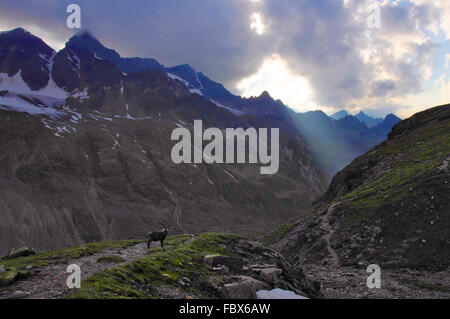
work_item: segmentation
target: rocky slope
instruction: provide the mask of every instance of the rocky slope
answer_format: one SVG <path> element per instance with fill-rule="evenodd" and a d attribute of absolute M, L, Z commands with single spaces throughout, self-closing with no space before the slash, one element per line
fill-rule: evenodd
<path fill-rule="evenodd" d="M 317 298 L 321 297 L 320 284 L 306 279 L 301 269 L 296 269 L 286 260 L 269 249 L 255 242 L 251 242 L 234 235 L 206 233 L 197 236 L 193 235 L 169 236 L 166 241 L 167 251 L 163 251 L 158 245 L 149 250 L 141 243 L 130 241 L 98 243 L 88 245 L 84 247 L 75 247 L 54 251 L 44 251 L 32 256 L 13 259 L 0 259 L 0 264 L 4 272 L 0 274 L 0 279 L 8 277 L 12 278 L 5 288 L 0 286 L 0 298 L 62 298 L 66 297 L 79 299 L 136 298 L 192 299 L 196 298 L 255 299 L 259 291 L 266 290 L 266 295 L 274 288 L 282 289 L 299 298 L 303 297 Z M 70 290 L 65 285 L 66 280 L 65 271 L 68 264 L 78 264 L 81 268 L 83 280 L 80 289 Z"/>
<path fill-rule="evenodd" d="M 5 254 L 11 247 L 32 246 L 42 250 L 107 239 L 138 238 L 154 228 L 159 229 L 158 222 L 169 224 L 172 232 L 178 233 L 212 231 L 227 231 L 246 233 L 271 227 L 309 209 L 314 198 L 323 192 L 326 182 L 303 138 L 277 119 L 263 118 L 249 114 L 232 112 L 191 91 L 187 84 L 157 67 L 126 75 L 114 62 L 94 51 L 98 42 L 82 45 L 73 39 L 58 53 L 54 52 L 40 40 L 22 29 L 0 34 L 0 39 L 5 46 L 0 61 L 0 65 L 8 65 L 10 60 L 19 65 L 14 72 L 3 74 L 0 80 L 0 143 L 2 150 L 0 157 L 0 253 Z M 260 175 L 259 165 L 174 164 L 171 159 L 172 142 L 171 135 L 174 128 L 185 127 L 192 131 L 194 119 L 202 119 L 204 126 L 221 128 L 280 127 L 280 171 L 274 175 Z M 19 69 L 24 70 L 29 62 L 39 75 L 28 80 L 22 77 Z M 28 40 L 29 55 L 20 55 L 24 49 L 19 45 Z"/>
<path fill-rule="evenodd" d="M 450 260 L 450 117 L 450 105 L 438 107 L 419 113 L 395 126 L 388 139 L 354 161 L 342 171 L 336 175 L 325 195 L 314 207 L 310 216 L 291 228 L 275 246 L 284 254 L 291 257 L 300 264 L 306 263 L 335 266 L 357 266 L 366 267 L 370 264 L 377 264 L 386 269 L 406 268 L 434 271 L 447 270 Z"/>

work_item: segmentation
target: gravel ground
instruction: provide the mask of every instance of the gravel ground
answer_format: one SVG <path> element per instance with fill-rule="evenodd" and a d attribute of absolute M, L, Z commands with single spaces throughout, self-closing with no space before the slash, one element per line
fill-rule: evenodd
<path fill-rule="evenodd" d="M 112 263 L 96 262 L 101 256 L 120 256 L 123 260 L 122 264 L 126 264 L 138 259 L 146 256 L 149 252 L 145 242 L 123 249 L 106 250 L 100 253 L 73 260 L 63 264 L 58 264 L 32 269 L 35 274 L 24 280 L 19 281 L 1 291 L 0 292 L 0 299 L 15 299 L 19 298 L 28 299 L 54 299 L 66 297 L 71 291 L 66 284 L 67 278 L 71 275 L 66 272 L 68 264 L 78 264 L 81 268 L 82 280 L 87 278 L 99 271 L 120 265 L 116 263 Z M 153 243 L 153 247 L 157 247 L 160 243 Z"/>
<path fill-rule="evenodd" d="M 371 275 L 363 268 L 304 265 L 302 267 L 307 278 L 316 280 L 321 283 L 323 293 L 325 298 L 340 299 L 362 299 L 366 298 L 375 299 L 450 299 L 450 269 L 439 272 L 418 271 L 407 269 L 381 269 L 381 289 L 369 289 L 367 286 L 367 278 Z"/>

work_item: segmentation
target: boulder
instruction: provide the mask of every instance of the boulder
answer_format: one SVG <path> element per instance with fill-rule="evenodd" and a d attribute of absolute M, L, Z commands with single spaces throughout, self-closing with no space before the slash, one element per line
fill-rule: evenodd
<path fill-rule="evenodd" d="M 257 295 L 256 294 L 257 291 L 265 289 L 268 289 L 268 285 L 265 283 L 257 280 L 251 277 L 244 276 L 235 277 L 238 281 L 233 283 L 225 284 L 222 289 L 222 297 L 225 299 L 256 299 Z"/>
<path fill-rule="evenodd" d="M 181 287 L 190 287 L 191 283 L 191 280 L 189 278 L 185 277 L 184 277 L 180 279 L 179 278 L 178 282 Z"/>
<path fill-rule="evenodd" d="M 0 273 L 5 273 L 6 271 L 6 270 L 5 266 L 1 265 L 0 266 Z"/>
<path fill-rule="evenodd" d="M 280 276 L 283 272 L 281 269 L 277 268 L 265 268 L 259 270 L 260 279 L 264 281 L 272 284 L 277 285 L 280 283 Z"/>
<path fill-rule="evenodd" d="M 213 271 L 217 272 L 218 273 L 223 275 L 227 275 L 230 274 L 230 269 L 226 266 L 221 266 L 217 267 L 213 267 Z"/>
<path fill-rule="evenodd" d="M 244 262 L 243 258 L 230 256 L 210 255 L 209 255 L 204 258 L 204 261 L 214 267 L 221 266 L 225 266 L 236 272 L 240 271 L 243 267 L 244 266 Z"/>
<path fill-rule="evenodd" d="M 24 247 L 22 248 L 12 248 L 9 253 L 7 257 L 8 259 L 12 259 L 21 257 L 25 257 L 33 255 L 37 254 L 36 253 L 35 249 L 30 247 Z"/>

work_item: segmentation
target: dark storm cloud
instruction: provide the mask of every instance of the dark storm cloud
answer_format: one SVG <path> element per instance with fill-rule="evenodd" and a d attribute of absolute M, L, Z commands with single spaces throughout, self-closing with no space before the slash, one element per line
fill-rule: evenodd
<path fill-rule="evenodd" d="M 217 79 L 229 84 L 244 74 L 250 74 L 260 65 L 271 44 L 267 44 L 249 28 L 252 11 L 252 3 L 247 0 L 197 0 L 105 1 L 80 0 L 76 1 L 45 0 L 41 1 L 22 0 L 18 2 L 8 2 L 0 3 L 0 18 L 14 24 L 18 21 L 24 26 L 38 25 L 42 29 L 49 30 L 58 41 L 64 42 L 74 33 L 65 27 L 66 11 L 67 4 L 74 3 L 80 4 L 82 11 L 82 27 L 89 30 L 105 44 L 118 50 L 121 55 L 130 56 L 155 57 L 167 66 L 187 63 Z"/>
<path fill-rule="evenodd" d="M 0 20 L 27 26 L 35 25 L 50 32 L 57 41 L 64 42 L 74 33 L 65 27 L 65 7 L 72 2 L 81 5 L 83 26 L 91 31 L 106 45 L 116 49 L 124 56 L 154 57 L 167 66 L 188 63 L 233 90 L 239 80 L 256 72 L 266 58 L 277 52 L 296 73 L 308 79 L 314 91 L 318 103 L 326 105 L 344 105 L 359 98 L 404 94 L 420 90 L 423 79 L 422 68 L 427 62 L 436 46 L 431 41 L 413 42 L 407 48 L 410 58 L 393 55 L 392 36 L 411 38 L 423 36 L 417 25 L 426 28 L 439 18 L 439 12 L 431 6 L 418 6 L 406 1 L 383 7 L 383 28 L 373 31 L 372 38 L 368 38 L 366 23 L 368 0 L 353 1 L 329 0 L 262 0 L 258 2 L 247 0 L 161 0 L 97 1 L 23 0 L 16 2 L 3 0 L 0 4 Z M 256 12 L 260 13 L 267 28 L 265 34 L 259 35 L 250 29 L 250 16 Z M 376 56 L 365 62 L 361 55 L 361 50 L 369 50 L 373 46 Z M 383 68 L 396 74 L 396 78 L 378 79 L 377 75 Z"/>

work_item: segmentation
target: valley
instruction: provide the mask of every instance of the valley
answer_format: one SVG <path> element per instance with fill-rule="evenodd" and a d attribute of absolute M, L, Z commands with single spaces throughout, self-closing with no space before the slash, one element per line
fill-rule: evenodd
<path fill-rule="evenodd" d="M 89 299 L 118 298 L 210 298 L 249 299 L 258 297 L 257 291 L 278 289 L 302 298 L 449 298 L 450 198 L 449 162 L 450 156 L 450 105 L 444 105 L 419 113 L 403 121 L 393 114 L 374 119 L 363 112 L 353 116 L 343 111 L 329 116 L 321 111 L 298 113 L 266 93 L 248 99 L 234 95 L 223 86 L 187 65 L 168 67 L 151 58 L 123 58 L 116 51 L 106 48 L 91 33 L 83 32 L 72 37 L 61 51 L 56 52 L 40 39 L 22 28 L 0 33 L 0 256 L 0 298 L 72 298 Z M 231 127 L 246 132 L 273 132 L 279 142 L 276 154 L 245 147 L 244 158 L 237 156 L 225 161 L 204 161 L 198 149 L 211 146 L 201 140 L 191 142 L 200 119 L 205 130 L 223 137 Z M 72 263 L 80 263 L 86 270 L 81 290 L 71 291 L 65 286 L 65 268 Z M 159 230 L 159 222 L 169 226 L 168 251 L 155 246 L 148 250 L 143 242 L 146 233 Z M 369 290 L 366 285 L 367 265 L 378 264 L 382 270 L 382 290 Z M 172 154 L 177 144 L 173 131 L 189 137 L 184 154 L 191 160 L 174 162 Z M 7 257 L 19 247 L 33 247 L 38 254 L 15 258 Z M 258 155 L 277 167 L 268 174 L 260 174 L 265 167 L 253 159 Z M 221 155 L 210 149 L 209 158 Z"/>

